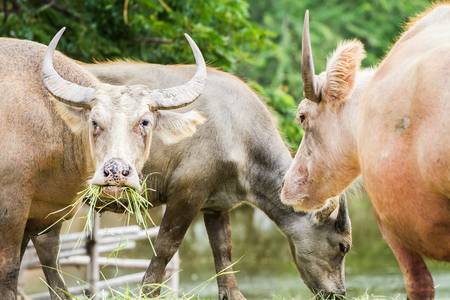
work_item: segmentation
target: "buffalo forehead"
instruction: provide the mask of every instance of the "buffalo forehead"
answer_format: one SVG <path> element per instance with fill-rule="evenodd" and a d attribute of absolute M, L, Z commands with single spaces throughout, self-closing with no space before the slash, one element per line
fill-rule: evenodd
<path fill-rule="evenodd" d="M 318 104 L 306 98 L 304 98 L 300 103 L 298 107 L 298 113 L 306 113 L 311 114 L 311 113 L 316 111 L 317 109 Z"/>
<path fill-rule="evenodd" d="M 96 103 L 93 109 L 96 115 L 99 115 L 105 118 L 108 116 L 112 117 L 117 114 L 125 114 L 128 118 L 133 119 L 138 118 L 144 114 L 149 111 L 148 106 L 142 97 L 134 97 L 127 93 L 123 93 L 124 89 L 111 89 L 97 92 L 96 97 Z"/>

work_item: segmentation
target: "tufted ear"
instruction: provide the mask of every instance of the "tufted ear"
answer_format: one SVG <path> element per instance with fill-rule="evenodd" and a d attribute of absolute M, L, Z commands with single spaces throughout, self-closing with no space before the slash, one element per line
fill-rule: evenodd
<path fill-rule="evenodd" d="M 335 103 L 346 100 L 354 86 L 356 74 L 360 67 L 361 62 L 365 55 L 364 46 L 359 40 L 350 40 L 342 43 L 335 51 L 327 61 L 326 76 L 326 81 L 323 90 L 323 100 Z"/>
<path fill-rule="evenodd" d="M 155 133 L 159 136 L 164 143 L 169 145 L 177 143 L 183 139 L 192 136 L 196 131 L 198 126 L 204 123 L 206 119 L 202 114 L 194 110 L 184 113 L 178 113 L 170 111 L 158 111 L 159 113 L 157 124 L 155 129 Z"/>

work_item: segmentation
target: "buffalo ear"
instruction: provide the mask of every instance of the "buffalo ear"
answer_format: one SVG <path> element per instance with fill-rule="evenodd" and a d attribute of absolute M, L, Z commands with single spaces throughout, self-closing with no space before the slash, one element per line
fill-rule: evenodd
<path fill-rule="evenodd" d="M 63 120 L 71 130 L 72 132 L 76 134 L 80 133 L 85 125 L 88 118 L 86 109 L 67 105 L 61 102 L 55 102 L 55 107 L 58 114 Z"/>
<path fill-rule="evenodd" d="M 325 100 L 335 103 L 345 101 L 354 87 L 356 74 L 360 67 L 361 62 L 365 55 L 364 46 L 359 40 L 350 40 L 342 43 L 335 51 L 327 61 L 326 76 L 326 80 L 323 91 Z"/>
<path fill-rule="evenodd" d="M 163 142 L 163 143 L 168 145 L 177 143 L 183 139 L 192 136 L 196 131 L 198 126 L 204 123 L 206 119 L 202 114 L 194 110 L 184 113 L 178 113 L 170 111 L 158 111 L 158 115 L 159 114 L 156 127 L 155 132 Z"/>

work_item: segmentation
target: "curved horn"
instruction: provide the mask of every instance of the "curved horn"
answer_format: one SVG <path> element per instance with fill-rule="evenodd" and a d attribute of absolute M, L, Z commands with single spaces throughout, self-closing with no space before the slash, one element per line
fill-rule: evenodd
<path fill-rule="evenodd" d="M 339 202 L 339 207 L 338 214 L 337 216 L 335 225 L 338 232 L 350 232 L 351 230 L 351 222 L 349 216 L 346 197 L 344 193 L 340 195 Z"/>
<path fill-rule="evenodd" d="M 306 10 L 304 18 L 304 22 L 302 42 L 302 61 L 301 70 L 303 82 L 304 94 L 305 98 L 315 102 L 320 102 L 320 94 L 318 91 L 317 84 L 315 81 L 315 74 L 313 58 L 311 43 L 310 39 L 309 20 L 309 10 Z"/>
<path fill-rule="evenodd" d="M 68 81 L 62 78 L 55 70 L 53 64 L 53 58 L 56 47 L 61 37 L 65 30 L 64 26 L 52 39 L 46 51 L 42 65 L 41 71 L 44 84 L 51 94 L 55 96 L 60 101 L 66 104 L 79 107 L 88 108 L 95 92 L 95 88 L 84 87 Z"/>
<path fill-rule="evenodd" d="M 327 221 L 332 213 L 334 212 L 338 205 L 338 202 L 337 197 L 335 197 L 329 199 L 323 208 L 315 213 L 315 218 L 318 223 L 323 223 Z"/>
<path fill-rule="evenodd" d="M 155 107 L 153 109 L 161 110 L 174 109 L 186 106 L 194 102 L 201 93 L 204 87 L 207 75 L 206 66 L 202 53 L 196 44 L 188 34 L 184 34 L 192 50 L 196 62 L 197 70 L 193 77 L 186 83 L 182 85 L 170 88 L 153 90 L 149 92 L 150 99 L 155 103 Z"/>

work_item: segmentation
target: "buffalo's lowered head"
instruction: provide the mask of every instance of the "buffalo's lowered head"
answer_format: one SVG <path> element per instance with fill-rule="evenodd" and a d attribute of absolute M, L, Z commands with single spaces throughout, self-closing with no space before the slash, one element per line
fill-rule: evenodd
<path fill-rule="evenodd" d="M 206 67 L 202 54 L 193 40 L 186 34 L 185 36 L 191 47 L 196 61 L 197 69 L 195 75 L 185 84 L 169 88 L 153 90 L 143 85 L 116 86 L 98 82 L 92 87 L 81 86 L 66 80 L 59 75 L 54 67 L 53 58 L 56 46 L 64 31 L 64 27 L 53 38 L 46 51 L 42 66 L 42 78 L 45 86 L 48 90 L 57 100 L 57 111 L 69 127 L 76 133 L 83 134 L 89 147 L 87 151 L 88 163 L 94 174 L 88 183 L 103 186 L 104 193 L 108 196 L 119 196 L 122 187 L 129 187 L 139 190 L 141 185 L 139 175 L 143 166 L 149 155 L 152 136 L 153 132 L 159 135 L 164 143 L 171 144 L 194 134 L 197 125 L 202 124 L 205 120 L 196 110 L 185 113 L 170 112 L 169 110 L 186 106 L 195 101 L 203 89 L 207 76 Z"/>
<path fill-rule="evenodd" d="M 302 66 L 301 70 L 304 87 L 304 100 L 298 105 L 297 122 L 304 128 L 304 135 L 297 153 L 284 179 L 284 184 L 281 194 L 281 199 L 284 204 L 292 206 L 297 210 L 313 210 L 321 208 L 327 199 L 340 194 L 357 176 L 359 172 L 356 161 L 356 147 L 352 132 L 357 118 L 353 114 L 353 102 L 348 100 L 359 96 L 362 84 L 371 72 L 359 72 L 360 63 L 364 56 L 364 49 L 362 43 L 356 40 L 343 42 L 335 51 L 328 60 L 326 70 L 319 75 L 315 75 L 309 28 L 309 15 L 307 10 L 305 15 L 302 48 Z"/>
<path fill-rule="evenodd" d="M 291 251 L 298 269 L 304 282 L 315 295 L 322 296 L 322 299 L 339 299 L 338 295 L 344 295 L 346 291 L 345 284 L 345 266 L 344 262 L 345 256 L 352 246 L 351 225 L 347 207 L 345 195 L 343 193 L 341 196 L 330 199 L 322 210 L 307 213 L 306 217 L 295 214 L 285 220 L 283 230 L 289 240 Z"/>

